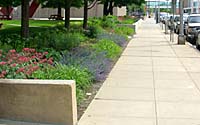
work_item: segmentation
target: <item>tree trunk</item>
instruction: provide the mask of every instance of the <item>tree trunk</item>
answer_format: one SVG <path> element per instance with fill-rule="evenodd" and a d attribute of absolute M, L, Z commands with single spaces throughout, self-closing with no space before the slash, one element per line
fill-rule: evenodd
<path fill-rule="evenodd" d="M 105 4 L 104 2 L 103 15 L 106 16 L 109 14 L 108 11 L 108 1 L 106 0 Z"/>
<path fill-rule="evenodd" d="M 6 11 L 7 19 L 9 19 L 10 13 L 10 7 L 8 5 L 6 8 L 7 13 Z"/>
<path fill-rule="evenodd" d="M 65 6 L 65 28 L 69 29 L 70 27 L 70 6 Z"/>
<path fill-rule="evenodd" d="M 109 8 L 109 14 L 112 15 L 113 15 L 113 9 L 114 5 L 113 7 L 113 1 L 110 1 Z"/>
<path fill-rule="evenodd" d="M 87 29 L 87 25 L 88 17 L 88 0 L 84 0 L 84 15 L 83 28 L 86 29 Z"/>
<path fill-rule="evenodd" d="M 22 16 L 21 21 L 21 37 L 24 38 L 28 38 L 29 36 L 29 0 L 22 0 L 22 8 L 21 13 L 22 11 L 21 16 Z"/>
<path fill-rule="evenodd" d="M 58 10 L 57 14 L 60 18 L 62 15 L 62 9 L 60 5 L 58 5 Z"/>

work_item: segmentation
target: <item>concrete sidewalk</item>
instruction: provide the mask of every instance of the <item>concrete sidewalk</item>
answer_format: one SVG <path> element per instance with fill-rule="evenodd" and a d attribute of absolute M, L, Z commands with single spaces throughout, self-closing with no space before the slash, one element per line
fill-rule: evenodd
<path fill-rule="evenodd" d="M 143 24 L 135 38 L 131 41 L 100 90 L 80 120 L 78 125 L 200 125 L 200 52 L 196 50 L 188 45 L 181 45 L 171 44 L 161 30 L 160 26 L 155 24 L 155 22 L 151 19 L 147 19 Z"/>

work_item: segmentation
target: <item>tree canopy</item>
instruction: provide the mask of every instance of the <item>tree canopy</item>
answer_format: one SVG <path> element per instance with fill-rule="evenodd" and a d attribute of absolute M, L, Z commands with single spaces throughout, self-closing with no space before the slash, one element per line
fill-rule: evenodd
<path fill-rule="evenodd" d="M 103 11 L 104 15 L 109 15 L 107 14 L 113 15 L 113 8 L 116 7 L 120 7 L 129 5 L 134 3 L 135 4 L 140 5 L 146 1 L 142 0 L 100 0 L 103 5 L 104 3 L 104 10 Z"/>
<path fill-rule="evenodd" d="M 10 6 L 15 7 L 21 4 L 21 0 L 0 0 L 0 6 L 2 7 L 6 7 Z"/>
<path fill-rule="evenodd" d="M 52 8 L 59 8 L 57 7 L 65 8 L 66 3 L 69 3 L 71 7 L 81 7 L 83 4 L 83 0 L 66 0 L 68 1 L 64 0 L 39 0 L 39 1 L 42 5 L 43 7 Z"/>

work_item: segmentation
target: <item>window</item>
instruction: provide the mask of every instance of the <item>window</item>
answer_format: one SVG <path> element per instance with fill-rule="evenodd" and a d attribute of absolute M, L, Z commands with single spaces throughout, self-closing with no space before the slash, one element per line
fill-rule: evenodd
<path fill-rule="evenodd" d="M 189 21 L 188 19 L 189 23 L 200 23 L 200 16 L 193 16 L 189 17 Z"/>

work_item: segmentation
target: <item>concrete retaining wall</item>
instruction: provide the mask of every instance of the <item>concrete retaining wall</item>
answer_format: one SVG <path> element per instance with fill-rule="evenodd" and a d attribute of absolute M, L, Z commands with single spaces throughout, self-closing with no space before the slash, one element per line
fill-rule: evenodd
<path fill-rule="evenodd" d="M 141 19 L 137 21 L 137 22 L 133 24 L 135 27 L 135 33 L 137 33 L 139 28 L 141 27 L 143 20 Z"/>
<path fill-rule="evenodd" d="M 135 31 L 135 33 L 137 33 L 139 28 L 141 27 L 143 20 L 141 19 L 136 22 L 137 23 L 131 24 L 118 24 L 118 26 L 126 26 L 134 29 Z"/>
<path fill-rule="evenodd" d="M 42 123 L 46 123 L 66 125 L 75 125 L 77 122 L 77 109 L 76 98 L 75 83 L 74 81 L 56 80 L 0 80 L 0 119 L 7 119 L 21 121 L 35 122 Z"/>

